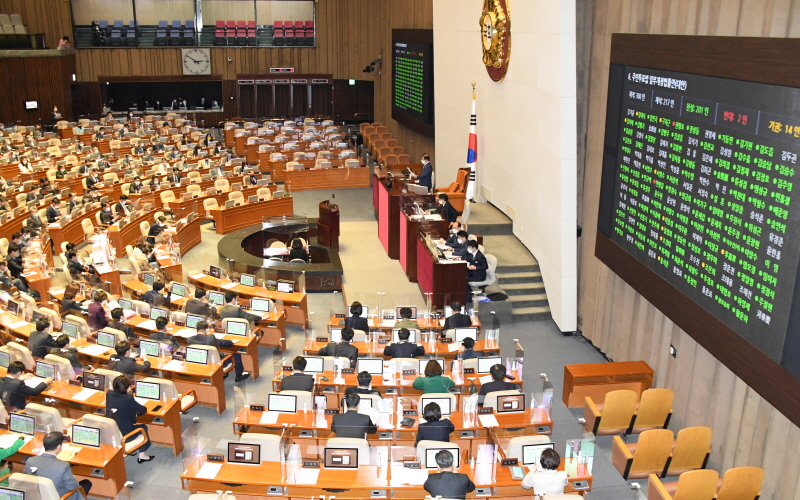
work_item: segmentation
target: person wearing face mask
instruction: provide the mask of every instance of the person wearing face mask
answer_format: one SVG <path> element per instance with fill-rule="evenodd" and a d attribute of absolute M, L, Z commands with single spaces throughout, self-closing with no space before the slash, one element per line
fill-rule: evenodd
<path fill-rule="evenodd" d="M 459 231 L 456 235 L 456 241 L 448 246 L 451 248 L 453 258 L 454 257 L 458 257 L 463 261 L 466 257 L 467 251 L 467 247 L 468 233 L 465 231 Z"/>
<path fill-rule="evenodd" d="M 459 222 L 455 222 L 449 225 L 449 235 L 447 239 L 440 238 L 437 243 L 451 247 L 457 243 L 457 234 L 460 230 L 464 229 Z"/>
<path fill-rule="evenodd" d="M 91 190 L 94 186 L 101 187 L 102 185 L 102 181 L 97 171 L 97 168 L 92 168 L 92 173 L 87 177 L 86 181 L 86 185 L 87 189 Z"/>
<path fill-rule="evenodd" d="M 488 268 L 488 264 L 484 255 L 480 252 L 478 243 L 474 240 L 469 240 L 467 244 L 467 252 L 466 259 L 468 263 L 468 274 L 467 279 L 468 283 L 477 282 L 482 282 L 486 280 L 486 271 Z"/>
<path fill-rule="evenodd" d="M 107 202 L 103 202 L 101 205 L 100 216 L 100 223 L 103 225 L 110 225 L 114 223 L 114 217 L 111 211 L 111 208 Z"/>
<path fill-rule="evenodd" d="M 136 145 L 133 149 L 133 153 L 137 155 L 141 155 L 145 153 L 145 148 L 141 141 L 136 144 Z"/>
<path fill-rule="evenodd" d="M 126 216 L 130 214 L 132 210 L 131 206 L 128 202 L 129 197 L 124 194 L 120 196 L 119 201 L 116 205 L 116 213 L 121 216 Z"/>
<path fill-rule="evenodd" d="M 446 220 L 450 223 L 455 223 L 458 216 L 457 210 L 450 204 L 448 195 L 444 193 L 440 193 L 438 196 L 438 202 L 440 206 L 437 210 L 440 215 Z"/>
<path fill-rule="evenodd" d="M 430 191 L 432 188 L 432 180 L 433 168 L 430 162 L 430 156 L 426 153 L 421 156 L 421 162 L 423 166 L 420 175 L 411 174 L 411 178 L 417 178 L 420 186 L 424 186 Z"/>
<path fill-rule="evenodd" d="M 147 240 L 150 245 L 155 245 L 156 239 L 164 230 L 166 227 L 166 216 L 159 216 L 154 222 L 151 226 L 149 231 Z"/>
<path fill-rule="evenodd" d="M 129 193 L 140 193 L 143 186 L 140 177 L 136 176 L 131 184 L 130 183 L 129 189 Z"/>
<path fill-rule="evenodd" d="M 76 198 L 74 191 L 70 191 L 67 201 L 67 214 L 71 214 L 73 210 L 79 206 L 79 202 Z"/>
<path fill-rule="evenodd" d="M 33 171 L 33 168 L 29 161 L 27 157 L 23 156 L 20 160 L 19 165 L 19 169 L 20 173 L 29 173 Z"/>
<path fill-rule="evenodd" d="M 100 330 L 106 327 L 108 323 L 107 306 L 107 296 L 106 292 L 102 290 L 95 291 L 93 302 L 88 307 L 88 324 L 91 330 L 94 331 Z"/>

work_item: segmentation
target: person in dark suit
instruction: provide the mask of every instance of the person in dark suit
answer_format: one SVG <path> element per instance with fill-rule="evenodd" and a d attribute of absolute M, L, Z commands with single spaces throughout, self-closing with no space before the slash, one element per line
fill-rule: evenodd
<path fill-rule="evenodd" d="M 493 380 L 492 381 L 481 385 L 481 388 L 479 394 L 479 405 L 482 406 L 486 395 L 492 392 L 511 390 L 519 390 L 519 385 L 505 381 L 507 373 L 506 367 L 501 364 L 495 364 L 490 369 L 490 374 Z"/>
<path fill-rule="evenodd" d="M 461 328 L 470 327 L 472 323 L 470 316 L 461 313 L 462 305 L 460 301 L 453 301 L 450 305 L 452 312 L 451 316 L 445 319 L 445 323 L 443 329 L 443 331 L 455 328 Z"/>
<path fill-rule="evenodd" d="M 73 473 L 69 462 L 56 458 L 62 449 L 64 437 L 61 431 L 54 431 L 45 435 L 43 439 L 44 452 L 39 455 L 35 455 L 28 458 L 23 473 L 49 479 L 53 482 L 58 495 L 63 498 L 67 493 L 80 487 L 84 491 L 77 491 L 68 497 L 67 500 L 78 500 L 87 496 L 92 487 L 91 481 L 87 479 L 77 481 Z"/>
<path fill-rule="evenodd" d="M 24 225 L 32 230 L 39 231 L 43 228 L 44 225 L 42 221 L 39 217 L 37 212 L 31 212 L 29 217 L 25 221 Z"/>
<path fill-rule="evenodd" d="M 471 359 L 484 357 L 485 353 L 482 351 L 474 351 L 475 340 L 470 337 L 465 337 L 462 342 L 462 346 L 464 347 L 464 351 L 460 355 L 460 359 Z"/>
<path fill-rule="evenodd" d="M 486 272 L 488 268 L 488 264 L 486 258 L 479 250 L 477 241 L 471 240 L 467 244 L 467 249 L 468 253 L 466 259 L 468 262 L 468 274 L 467 279 L 468 283 L 477 282 L 482 282 L 486 280 Z"/>
<path fill-rule="evenodd" d="M 101 330 L 106 327 L 108 323 L 108 319 L 106 313 L 106 305 L 108 296 L 106 292 L 102 290 L 99 290 L 94 293 L 93 301 L 87 308 L 88 316 L 87 320 L 89 328 L 93 331 Z"/>
<path fill-rule="evenodd" d="M 441 409 L 437 403 L 433 402 L 427 404 L 423 410 L 423 417 L 427 422 L 419 424 L 415 443 L 415 447 L 421 440 L 429 440 L 445 442 L 450 442 L 450 433 L 454 432 L 455 428 L 452 422 L 446 418 L 442 420 Z"/>
<path fill-rule="evenodd" d="M 24 373 L 25 367 L 21 361 L 15 361 L 10 363 L 7 371 L 7 375 L 0 380 L 0 397 L 4 405 L 12 408 L 16 410 L 21 410 L 25 408 L 26 402 L 25 396 L 35 396 L 41 393 L 52 382 L 52 378 L 47 378 L 36 386 L 32 388 L 26 385 L 24 381 L 32 377 L 32 375 Z"/>
<path fill-rule="evenodd" d="M 48 353 L 48 348 L 56 348 L 57 346 L 55 340 L 50 334 L 50 327 L 51 325 L 49 320 L 42 318 L 37 321 L 35 327 L 35 331 L 31 332 L 28 342 L 28 347 L 32 356 L 39 358 L 44 358 Z"/>
<path fill-rule="evenodd" d="M 440 206 L 437 210 L 440 215 L 446 220 L 450 223 L 456 222 L 458 215 L 458 211 L 450 204 L 448 195 L 445 193 L 440 193 L 438 196 L 438 202 Z"/>
<path fill-rule="evenodd" d="M 86 186 L 89 191 L 98 184 L 102 184 L 102 180 L 97 172 L 97 168 L 92 168 L 92 172 L 86 179 Z"/>
<path fill-rule="evenodd" d="M 208 317 L 213 317 L 214 313 L 214 309 L 208 302 L 206 290 L 199 287 L 195 289 L 194 298 L 187 300 L 185 307 L 185 313 L 192 314 Z"/>
<path fill-rule="evenodd" d="M 238 306 L 238 293 L 229 290 L 225 292 L 225 299 L 226 305 L 219 309 L 219 315 L 220 319 L 229 318 L 242 318 L 252 322 L 257 322 L 263 318 L 250 313 L 245 312 L 242 308 Z"/>
<path fill-rule="evenodd" d="M 147 240 L 149 244 L 155 246 L 156 242 L 156 238 L 163 232 L 166 227 L 166 217 L 162 215 L 157 218 L 151 226 L 148 235 Z"/>
<path fill-rule="evenodd" d="M 381 396 L 380 391 L 373 389 L 371 385 L 372 381 L 372 375 L 366 371 L 362 371 L 357 374 L 357 379 L 358 387 L 352 389 L 358 394 L 373 395 Z"/>
<path fill-rule="evenodd" d="M 167 177 L 167 182 L 171 184 L 180 184 L 182 177 L 178 168 L 173 168 L 173 170 L 171 174 Z"/>
<path fill-rule="evenodd" d="M 354 331 L 350 328 L 343 328 L 341 334 L 342 342 L 337 343 L 333 342 L 330 343 L 318 351 L 318 356 L 325 356 L 346 357 L 350 359 L 351 363 L 351 367 L 355 367 L 356 361 L 358 357 L 358 348 L 351 344 L 354 336 Z"/>
<path fill-rule="evenodd" d="M 284 376 L 281 382 L 281 391 L 287 390 L 304 391 L 312 392 L 314 384 L 314 377 L 303 373 L 307 365 L 307 360 L 302 356 L 296 356 L 292 362 L 293 370 L 292 374 L 288 376 Z"/>
<path fill-rule="evenodd" d="M 416 358 L 425 355 L 424 347 L 415 343 L 408 342 L 410 335 L 410 331 L 406 328 L 401 328 L 398 333 L 399 342 L 390 344 L 384 348 L 383 354 L 392 358 Z"/>
<path fill-rule="evenodd" d="M 172 351 L 179 349 L 180 345 L 174 340 L 173 336 L 166 332 L 166 328 L 168 324 L 168 321 L 166 317 L 160 316 L 155 321 L 156 331 L 149 336 L 149 340 L 158 341 L 165 344 L 169 344 Z"/>
<path fill-rule="evenodd" d="M 148 373 L 151 365 L 150 361 L 145 359 L 143 363 L 139 363 L 136 358 L 130 357 L 131 347 L 129 341 L 121 341 L 116 344 L 115 349 L 116 353 L 109 358 L 108 368 L 119 372 L 131 379 L 134 379 L 136 373 Z"/>
<path fill-rule="evenodd" d="M 31 187 L 29 192 L 26 197 L 26 203 L 28 202 L 37 201 L 41 199 L 42 199 L 42 195 L 40 193 L 40 187 L 37 185 L 35 185 Z"/>
<path fill-rule="evenodd" d="M 149 456 L 146 452 L 152 444 L 146 434 L 147 431 L 146 424 L 136 422 L 138 416 L 148 413 L 146 407 L 137 402 L 129 392 L 131 384 L 130 379 L 124 375 L 120 375 L 112 382 L 112 389 L 107 391 L 106 400 L 106 409 L 105 416 L 112 419 L 116 422 L 120 432 L 124 436 L 132 432 L 136 429 L 142 429 L 145 433 L 146 442 L 139 450 L 137 461 L 139 463 L 147 462 L 152 460 L 156 457 Z M 141 434 L 137 433 L 132 439 L 138 438 Z"/>
<path fill-rule="evenodd" d="M 112 319 L 108 322 L 107 327 L 115 329 L 121 331 L 125 334 L 127 338 L 132 340 L 137 338 L 132 328 L 128 325 L 123 322 L 124 311 L 121 307 L 117 307 L 112 309 L 110 314 Z"/>
<path fill-rule="evenodd" d="M 440 450 L 435 457 L 439 472 L 429 475 L 423 486 L 426 491 L 430 493 L 431 497 L 439 496 L 449 498 L 466 499 L 466 494 L 475 490 L 475 485 L 466 474 L 458 473 L 453 472 L 454 468 L 454 461 L 452 453 L 447 450 Z"/>
<path fill-rule="evenodd" d="M 142 189 L 143 185 L 139 176 L 136 176 L 131 184 L 130 183 L 129 189 L 129 193 L 135 194 L 136 193 L 140 193 L 141 189 Z"/>
<path fill-rule="evenodd" d="M 165 297 L 162 291 L 165 287 L 165 283 L 159 279 L 154 281 L 151 291 L 150 289 L 142 295 L 141 300 L 147 303 L 151 306 L 159 307 L 169 302 L 169 298 Z"/>
<path fill-rule="evenodd" d="M 93 274 L 94 270 L 92 266 L 84 266 L 78 259 L 78 254 L 73 250 L 71 250 L 66 253 L 67 265 L 69 271 L 72 279 L 84 280 L 84 275 Z"/>
<path fill-rule="evenodd" d="M 361 317 L 364 308 L 360 302 L 356 301 L 351 304 L 350 309 L 350 317 L 345 318 L 344 323 L 345 327 L 355 330 L 360 330 L 365 332 L 369 331 L 368 319 Z"/>
<path fill-rule="evenodd" d="M 128 196 L 124 194 L 120 196 L 119 201 L 116 205 L 116 211 L 117 215 L 123 217 L 129 215 L 133 209 L 132 205 L 128 202 L 129 198 Z"/>
<path fill-rule="evenodd" d="M 114 216 L 111 211 L 111 209 L 107 202 L 103 202 L 101 205 L 100 213 L 100 223 L 103 225 L 110 225 L 114 223 Z"/>
<path fill-rule="evenodd" d="M 188 345 L 206 345 L 213 346 L 219 351 L 221 347 L 231 347 L 235 344 L 230 340 L 225 339 L 219 340 L 212 334 L 207 333 L 208 323 L 204 321 L 197 322 L 197 334 L 187 339 Z M 249 373 L 245 373 L 240 353 L 233 353 L 234 368 L 236 376 L 234 381 L 239 382 L 249 378 Z"/>
<path fill-rule="evenodd" d="M 334 415 L 332 421 L 331 430 L 338 437 L 365 439 L 367 434 L 375 434 L 378 428 L 372 422 L 369 416 L 358 413 L 360 401 L 360 396 L 354 392 L 345 394 L 344 401 L 348 410 L 345 413 Z"/>
<path fill-rule="evenodd" d="M 61 214 L 58 207 L 59 207 L 60 202 L 59 198 L 55 197 L 51 201 L 50 206 L 47 208 L 46 213 L 47 220 L 49 224 L 55 223 L 61 216 Z"/>
<path fill-rule="evenodd" d="M 457 243 L 457 236 L 458 232 L 464 230 L 464 226 L 459 222 L 456 222 L 449 224 L 449 235 L 447 240 L 440 238 L 439 242 L 450 247 Z"/>
<path fill-rule="evenodd" d="M 100 127 L 95 136 L 94 140 L 97 141 L 103 140 L 105 133 L 104 128 L 102 127 Z"/>
<path fill-rule="evenodd" d="M 39 292 L 34 290 L 30 290 L 28 280 L 21 275 L 24 271 L 23 261 L 21 255 L 21 248 L 19 245 L 11 243 L 8 247 L 6 261 L 7 269 L 12 278 L 11 284 L 16 287 L 21 291 L 29 294 L 38 300 L 40 299 Z"/>
<path fill-rule="evenodd" d="M 421 156 L 421 162 L 423 166 L 421 171 L 419 175 L 412 174 L 411 178 L 417 178 L 419 185 L 424 186 L 430 191 L 432 188 L 432 180 L 433 168 L 430 162 L 430 156 L 426 153 Z"/>
<path fill-rule="evenodd" d="M 74 191 L 70 191 L 66 204 L 67 206 L 67 214 L 69 214 L 73 212 L 79 205 L 80 204 L 78 200 L 76 199 Z"/>
<path fill-rule="evenodd" d="M 299 259 L 303 260 L 305 262 L 309 262 L 309 256 L 307 250 L 303 246 L 302 240 L 295 238 L 292 242 L 289 257 L 290 260 Z"/>

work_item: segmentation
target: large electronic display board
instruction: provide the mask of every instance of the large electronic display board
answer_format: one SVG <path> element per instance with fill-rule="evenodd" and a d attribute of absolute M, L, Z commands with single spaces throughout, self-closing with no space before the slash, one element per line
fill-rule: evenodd
<path fill-rule="evenodd" d="M 431 30 L 394 29 L 392 35 L 392 118 L 427 136 L 433 136 L 433 43 Z"/>

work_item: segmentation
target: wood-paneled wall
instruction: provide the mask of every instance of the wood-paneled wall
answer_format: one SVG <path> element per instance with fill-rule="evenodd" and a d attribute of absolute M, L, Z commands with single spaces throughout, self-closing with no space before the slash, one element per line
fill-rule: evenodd
<path fill-rule="evenodd" d="M 61 56 L 45 57 L 16 57 L 0 58 L 0 86 L 3 90 L 0 94 L 0 109 L 4 123 L 8 125 L 15 121 L 25 125 L 46 124 L 50 121 L 49 115 L 55 105 L 66 118 L 72 114 L 72 102 L 70 88 L 75 66 L 75 56 L 71 54 Z M 26 110 L 23 103 L 29 100 L 38 101 L 38 110 Z"/>
<path fill-rule="evenodd" d="M 674 430 L 693 425 L 709 425 L 714 430 L 710 466 L 723 472 L 730 467 L 752 465 L 764 467 L 766 474 L 761 497 L 778 500 L 800 499 L 800 456 L 796 451 L 800 443 L 800 430 L 661 313 L 594 257 L 595 235 L 601 173 L 611 32 L 669 34 L 786 37 L 800 34 L 800 3 L 796 0 L 596 0 L 586 12 L 591 18 L 591 30 L 579 31 L 579 36 L 591 37 L 590 43 L 578 43 L 578 47 L 590 47 L 589 60 L 587 123 L 578 133 L 587 135 L 585 173 L 581 178 L 583 197 L 579 202 L 583 232 L 580 245 L 579 313 L 582 333 L 615 361 L 645 359 L 656 371 L 656 385 L 675 390 L 674 416 L 670 426 Z M 669 356 L 669 345 L 677 348 L 677 358 Z"/>

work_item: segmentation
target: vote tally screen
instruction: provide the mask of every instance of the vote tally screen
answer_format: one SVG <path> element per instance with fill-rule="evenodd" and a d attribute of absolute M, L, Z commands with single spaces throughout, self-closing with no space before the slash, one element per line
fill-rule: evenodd
<path fill-rule="evenodd" d="M 706 310 L 772 358 L 780 362 L 792 304 L 798 264 L 798 200 L 793 201 L 795 174 L 800 169 L 800 89 L 630 66 L 611 65 L 604 165 L 598 230 Z"/>

